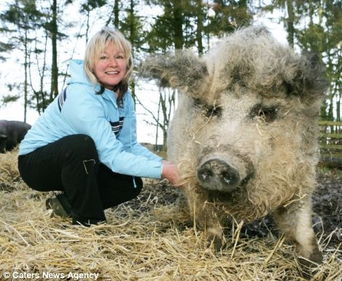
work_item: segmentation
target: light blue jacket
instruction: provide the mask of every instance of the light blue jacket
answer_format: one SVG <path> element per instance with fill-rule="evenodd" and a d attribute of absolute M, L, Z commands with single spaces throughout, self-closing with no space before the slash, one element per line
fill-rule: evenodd
<path fill-rule="evenodd" d="M 48 106 L 43 115 L 38 118 L 26 135 L 19 148 L 19 155 L 23 155 L 31 152 L 41 147 L 58 140 L 66 136 L 76 134 L 84 134 L 90 136 L 95 142 L 100 161 L 116 173 L 142 177 L 161 178 L 162 159 L 137 143 L 136 132 L 136 118 L 133 99 L 130 93 L 126 92 L 123 97 L 123 106 L 118 106 L 114 92 L 106 89 L 103 94 L 97 96 L 96 92 L 100 90 L 100 85 L 91 83 L 87 78 L 83 68 L 83 62 L 79 60 L 73 60 L 70 64 L 70 69 L 71 77 L 65 90 Z"/>

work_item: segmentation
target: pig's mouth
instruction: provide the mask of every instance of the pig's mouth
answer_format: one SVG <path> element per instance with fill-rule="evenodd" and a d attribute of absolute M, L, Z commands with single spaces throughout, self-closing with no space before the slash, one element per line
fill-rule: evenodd
<path fill-rule="evenodd" d="M 213 155 L 213 154 L 202 158 L 197 169 L 197 178 L 199 183 L 201 187 L 209 191 L 212 191 L 229 194 L 241 189 L 242 188 L 247 185 L 249 181 L 253 178 L 254 172 L 253 166 L 251 161 L 246 157 L 239 156 L 235 155 L 228 158 L 221 155 Z"/>
<path fill-rule="evenodd" d="M 254 175 L 255 174 L 250 174 L 250 175 L 241 181 L 239 185 L 235 187 L 232 191 L 228 192 L 219 190 L 207 189 L 206 189 L 208 193 L 208 201 L 211 202 L 221 202 L 225 203 L 229 202 L 232 203 L 240 200 L 242 194 L 247 190 L 247 186 L 249 182 L 253 179 Z"/>

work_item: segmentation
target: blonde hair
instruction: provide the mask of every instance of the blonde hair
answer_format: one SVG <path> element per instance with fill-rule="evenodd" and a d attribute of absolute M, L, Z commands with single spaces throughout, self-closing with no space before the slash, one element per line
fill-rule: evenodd
<path fill-rule="evenodd" d="M 113 43 L 117 47 L 122 50 L 124 54 L 127 61 L 127 69 L 126 74 L 121 82 L 117 85 L 116 90 L 118 89 L 121 94 L 123 94 L 127 91 L 128 87 L 128 82 L 133 70 L 133 66 L 132 49 L 131 44 L 124 36 L 121 32 L 113 28 L 105 26 L 92 37 L 89 41 L 86 48 L 84 60 L 84 70 L 89 80 L 94 83 L 99 83 L 93 71 L 95 63 L 99 57 L 106 47 L 108 43 Z"/>

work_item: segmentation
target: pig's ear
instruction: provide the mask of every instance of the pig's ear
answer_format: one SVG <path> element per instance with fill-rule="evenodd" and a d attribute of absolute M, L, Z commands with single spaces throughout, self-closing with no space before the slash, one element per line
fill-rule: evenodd
<path fill-rule="evenodd" d="M 288 95 L 295 95 L 300 96 L 303 101 L 309 104 L 322 97 L 327 89 L 329 85 L 324 73 L 325 71 L 324 65 L 318 55 L 311 53 L 306 52 L 302 54 L 297 65 L 297 70 L 294 78 L 286 83 Z"/>
<path fill-rule="evenodd" d="M 208 79 L 208 72 L 206 64 L 199 58 L 188 51 L 179 51 L 171 55 L 162 55 L 148 58 L 141 64 L 139 72 L 142 77 L 156 79 L 161 87 L 170 87 L 178 89 L 182 92 L 187 94 L 195 98 L 199 98 L 204 91 L 203 85 L 207 85 L 206 81 Z"/>

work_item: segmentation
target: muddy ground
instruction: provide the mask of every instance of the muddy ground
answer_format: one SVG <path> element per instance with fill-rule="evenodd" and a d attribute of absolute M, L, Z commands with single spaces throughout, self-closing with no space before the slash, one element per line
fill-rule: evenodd
<path fill-rule="evenodd" d="M 318 184 L 313 197 L 313 222 L 315 231 L 328 247 L 336 249 L 340 247 L 342 242 L 342 170 L 334 169 L 328 170 L 322 168 L 318 174 L 317 182 Z M 127 205 L 132 207 L 137 210 L 137 213 L 149 211 L 148 208 L 153 208 L 157 205 L 163 205 L 176 204 L 179 197 L 179 191 L 169 185 L 165 182 L 155 182 L 146 183 L 144 189 L 138 198 L 122 205 Z M 270 234 L 274 235 L 278 235 L 277 229 L 271 217 L 269 216 L 244 226 L 240 236 L 247 237 L 265 237 Z M 142 203 L 148 200 L 154 204 L 148 205 Z M 188 221 L 185 226 L 189 226 L 192 222 Z"/>
<path fill-rule="evenodd" d="M 318 182 L 318 186 L 314 194 L 313 201 L 313 205 L 314 215 L 313 219 L 316 231 L 327 235 L 331 232 L 331 239 L 329 244 L 334 248 L 338 247 L 338 245 L 342 243 L 342 170 L 329 170 L 329 171 L 319 173 Z"/>

